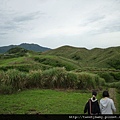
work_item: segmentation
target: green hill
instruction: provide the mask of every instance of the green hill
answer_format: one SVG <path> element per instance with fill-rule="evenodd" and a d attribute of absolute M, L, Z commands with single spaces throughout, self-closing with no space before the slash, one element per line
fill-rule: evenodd
<path fill-rule="evenodd" d="M 18 46 L 14 47 L 8 50 L 6 53 L 2 54 L 1 54 L 0 58 L 12 58 L 16 57 L 29 56 L 31 54 L 36 54 L 36 52 L 28 50 L 25 49 Z"/>
<path fill-rule="evenodd" d="M 114 47 L 103 49 L 97 48 L 90 50 L 89 50 L 85 48 L 78 48 L 70 46 L 62 46 L 62 47 L 44 52 L 35 52 L 18 47 L 12 48 L 5 53 L 0 55 L 0 79 L 1 85 L 0 87 L 2 87 L 0 91 L 11 93 L 17 90 L 22 89 L 37 88 L 35 87 L 44 88 L 55 88 L 59 89 L 60 88 L 64 89 L 68 88 L 81 89 L 93 89 L 97 88 L 97 87 L 101 89 L 101 86 L 105 85 L 109 87 L 112 87 L 119 88 L 119 87 L 120 79 L 120 47 Z M 1 81 L 6 81 L 4 82 Z"/>
<path fill-rule="evenodd" d="M 23 48 L 17 47 L 13 48 L 12 48 L 5 53 L 6 54 L 1 54 L 0 57 L 1 58 L 0 61 L 0 69 L 4 70 L 13 69 L 13 68 L 17 69 L 21 71 L 25 71 L 41 69 L 44 70 L 49 68 L 58 67 L 63 67 L 67 69 L 65 70 L 71 70 L 78 69 L 79 67 L 76 61 L 75 61 L 71 59 L 59 56 L 49 55 L 44 55 L 41 53 L 30 51 Z"/>
<path fill-rule="evenodd" d="M 96 48 L 89 50 L 85 48 L 79 48 L 68 46 L 62 46 L 62 47 L 52 50 L 45 52 L 44 53 L 44 54 L 51 55 L 61 56 L 67 58 L 71 59 L 78 62 L 81 67 L 90 67 L 107 68 L 111 68 L 120 69 L 120 46 L 118 47 L 112 47 L 104 49 Z"/>
<path fill-rule="evenodd" d="M 65 67 L 67 71 L 72 70 L 82 70 L 97 69 L 115 69 L 119 70 L 120 68 L 120 47 L 113 47 L 104 49 L 96 48 L 89 50 L 85 48 L 78 48 L 70 46 L 63 46 L 61 47 L 56 49 L 43 52 L 40 53 L 27 50 L 23 48 L 18 47 L 12 48 L 5 53 L 0 55 L 0 69 L 6 70 L 10 68 L 17 68 L 20 70 L 28 71 L 32 69 L 46 69 L 56 67 Z"/>

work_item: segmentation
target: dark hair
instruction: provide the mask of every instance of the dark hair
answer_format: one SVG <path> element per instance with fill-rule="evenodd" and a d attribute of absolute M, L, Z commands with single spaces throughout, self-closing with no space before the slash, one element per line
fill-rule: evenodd
<path fill-rule="evenodd" d="M 97 96 L 97 92 L 96 91 L 92 91 L 92 95 L 94 95 L 93 100 L 95 100 L 95 96 Z"/>
<path fill-rule="evenodd" d="M 103 97 L 109 97 L 109 95 L 108 91 L 103 91 Z"/>
<path fill-rule="evenodd" d="M 92 95 L 97 96 L 97 92 L 96 91 L 92 91 Z"/>

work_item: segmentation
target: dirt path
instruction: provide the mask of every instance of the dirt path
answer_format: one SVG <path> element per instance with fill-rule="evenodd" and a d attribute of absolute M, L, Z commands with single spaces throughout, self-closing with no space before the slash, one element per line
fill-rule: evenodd
<path fill-rule="evenodd" d="M 116 113 L 119 113 L 118 108 L 118 103 L 116 97 L 116 89 L 114 88 L 110 88 L 109 90 L 110 98 L 113 99 L 113 100 L 115 104 L 116 109 L 117 109 Z"/>

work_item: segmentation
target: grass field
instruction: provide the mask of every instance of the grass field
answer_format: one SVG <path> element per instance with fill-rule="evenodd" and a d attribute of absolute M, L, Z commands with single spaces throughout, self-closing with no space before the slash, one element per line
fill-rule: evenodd
<path fill-rule="evenodd" d="M 9 95 L 0 95 L 0 114 L 83 114 L 83 112 L 85 104 L 90 97 L 91 97 L 91 93 L 87 91 L 75 90 L 76 91 L 68 90 L 61 90 L 39 89 L 35 89 L 31 90 L 28 90 L 24 91 Z M 116 95 L 116 100 L 115 105 L 117 109 L 116 114 L 119 114 L 120 112 L 120 95 L 118 92 Z M 97 99 L 100 100 L 101 98 L 101 92 L 98 92 Z"/>
<path fill-rule="evenodd" d="M 36 113 L 41 114 L 82 114 L 84 109 L 84 106 L 88 99 L 89 98 L 91 97 L 91 93 L 84 93 L 80 91 L 71 91 L 49 90 L 48 89 L 46 90 L 42 89 L 44 90 L 33 89 L 35 90 L 29 90 L 20 92 L 15 94 L 9 95 L 0 95 L 0 114 L 38 114 Z"/>

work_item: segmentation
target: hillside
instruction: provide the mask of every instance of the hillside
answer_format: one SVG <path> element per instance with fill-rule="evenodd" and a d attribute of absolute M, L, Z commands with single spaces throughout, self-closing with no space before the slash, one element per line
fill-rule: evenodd
<path fill-rule="evenodd" d="M 71 59 L 78 62 L 79 66 L 84 67 L 94 67 L 107 68 L 111 68 L 120 69 L 120 46 L 116 47 L 112 47 L 104 49 L 96 48 L 89 50 L 85 48 L 79 48 L 68 46 L 63 46 L 61 47 L 60 47 L 56 49 L 45 52 L 44 51 L 44 55 L 53 55 L 60 56 Z"/>
<path fill-rule="evenodd" d="M 56 49 L 43 52 L 40 53 L 27 50 L 23 48 L 18 47 L 12 48 L 5 53 L 0 55 L 0 68 L 1 70 L 5 70 L 13 68 L 16 68 L 20 70 L 26 71 L 38 69 L 42 69 L 42 70 L 55 67 L 64 67 L 69 71 L 73 70 L 80 71 L 90 71 L 88 70 L 97 71 L 102 69 L 105 70 L 109 69 L 116 70 L 120 70 L 120 47 L 113 47 L 104 49 L 96 48 L 89 50 L 85 48 L 78 48 L 70 46 L 63 46 L 61 47 Z"/>
<path fill-rule="evenodd" d="M 3 70 L 11 69 L 15 68 L 20 70 L 21 71 L 26 71 L 38 69 L 42 69 L 42 70 L 54 67 L 64 67 L 68 70 L 73 70 L 77 68 L 78 69 L 79 67 L 76 61 L 63 57 L 60 57 L 52 55 L 42 55 L 42 53 L 32 51 L 28 50 L 25 49 L 17 46 L 17 47 L 12 48 L 10 49 L 5 53 L 0 55 L 0 69 Z"/>
<path fill-rule="evenodd" d="M 45 52 L 36 52 L 28 50 L 25 49 L 17 46 L 17 47 L 12 48 L 5 53 L 0 55 L 0 70 L 1 86 L 0 93 L 11 93 L 17 90 L 21 89 L 40 88 L 55 88 L 59 89 L 60 88 L 64 89 L 68 88 L 77 89 L 94 89 L 98 87 L 98 89 L 102 87 L 101 86 L 105 85 L 109 87 L 111 86 L 112 87 L 119 88 L 120 78 L 120 48 L 118 47 L 114 48 L 100 49 L 96 48 L 91 50 L 88 50 L 84 48 L 77 48 L 69 46 L 65 46 L 58 48 L 54 50 L 50 50 Z M 1 82 L 4 80 L 7 80 L 7 82 Z M 8 85 L 7 83 L 11 86 L 6 86 Z"/>
<path fill-rule="evenodd" d="M 0 53 L 4 53 L 8 51 L 9 49 L 19 46 L 17 47 L 21 47 L 25 49 L 34 51 L 39 52 L 41 52 L 46 51 L 51 49 L 49 48 L 43 47 L 36 44 L 33 44 L 23 43 L 19 45 L 12 45 L 0 47 Z"/>

